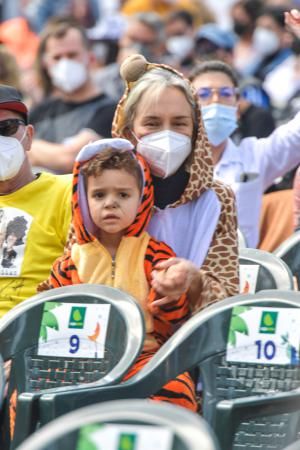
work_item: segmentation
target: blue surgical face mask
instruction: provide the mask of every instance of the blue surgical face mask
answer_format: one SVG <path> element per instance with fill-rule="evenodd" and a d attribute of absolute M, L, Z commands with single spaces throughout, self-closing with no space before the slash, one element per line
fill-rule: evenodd
<path fill-rule="evenodd" d="M 202 116 L 209 141 L 212 145 L 216 146 L 220 144 L 228 138 L 237 127 L 237 106 L 230 106 L 217 103 L 212 103 L 206 106 L 202 106 L 201 109 Z"/>

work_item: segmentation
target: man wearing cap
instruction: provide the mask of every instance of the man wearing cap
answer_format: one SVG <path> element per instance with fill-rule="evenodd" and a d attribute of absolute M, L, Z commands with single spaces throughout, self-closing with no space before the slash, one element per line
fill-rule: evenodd
<path fill-rule="evenodd" d="M 218 25 L 213 23 L 209 23 L 201 26 L 196 33 L 195 38 L 195 52 L 198 57 L 207 59 L 211 54 L 214 59 L 219 59 L 225 62 L 230 65 L 233 65 L 233 50 L 236 40 L 234 34 L 228 31 L 223 30 Z"/>
<path fill-rule="evenodd" d="M 60 176 L 47 173 L 34 174 L 28 157 L 34 133 L 33 125 L 28 124 L 28 111 L 17 90 L 11 86 L 0 85 L 0 225 L 0 317 L 22 301 L 36 293 L 37 285 L 48 277 L 52 263 L 63 251 L 71 218 L 70 202 L 71 192 L 71 179 L 69 175 Z"/>

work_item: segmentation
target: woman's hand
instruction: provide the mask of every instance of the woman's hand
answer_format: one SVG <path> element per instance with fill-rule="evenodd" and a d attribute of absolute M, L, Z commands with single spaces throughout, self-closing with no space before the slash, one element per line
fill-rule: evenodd
<path fill-rule="evenodd" d="M 294 33 L 294 35 L 298 38 L 300 38 L 300 13 L 297 9 L 293 9 L 289 12 L 285 12 L 285 23 L 290 30 L 290 31 Z"/>
<path fill-rule="evenodd" d="M 163 306 L 178 300 L 180 296 L 188 291 L 196 277 L 198 277 L 199 269 L 191 262 L 182 258 L 173 257 L 156 265 L 156 269 L 152 273 L 152 280 L 151 284 L 157 293 L 163 296 L 162 298 L 153 302 L 151 306 L 156 307 Z"/>

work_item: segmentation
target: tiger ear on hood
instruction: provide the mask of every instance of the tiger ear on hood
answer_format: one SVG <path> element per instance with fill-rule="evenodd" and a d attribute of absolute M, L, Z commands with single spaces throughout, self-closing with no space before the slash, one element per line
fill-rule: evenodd
<path fill-rule="evenodd" d="M 147 70 L 149 64 L 145 58 L 145 57 L 139 54 L 134 54 L 125 59 L 120 68 L 120 74 L 123 80 L 128 84 L 137 81 Z"/>

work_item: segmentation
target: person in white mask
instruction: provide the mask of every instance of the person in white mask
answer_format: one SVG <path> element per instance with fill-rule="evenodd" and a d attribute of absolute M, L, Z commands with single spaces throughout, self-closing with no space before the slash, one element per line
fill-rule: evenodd
<path fill-rule="evenodd" d="M 0 317 L 22 301 L 35 294 L 38 284 L 48 277 L 53 261 L 62 253 L 66 240 L 71 218 L 71 177 L 67 175 L 61 176 L 45 173 L 36 174 L 32 169 L 28 156 L 30 152 L 34 131 L 33 126 L 28 123 L 28 113 L 26 105 L 22 101 L 20 95 L 15 88 L 5 85 L 0 85 L 0 200 L 1 222 L 0 275 Z"/>
<path fill-rule="evenodd" d="M 285 6 L 267 6 L 260 11 L 252 37 L 252 44 L 255 56 L 253 60 L 250 59 L 248 69 L 252 75 L 262 80 L 265 80 L 267 76 L 271 74 L 279 65 L 284 63 L 292 54 L 291 46 L 292 42 L 292 37 L 288 30 L 285 27 L 285 20 L 284 18 Z"/>
<path fill-rule="evenodd" d="M 169 16 L 167 16 L 165 21 L 166 25 L 166 33 L 167 37 L 166 44 L 167 51 L 174 57 L 174 64 L 177 64 L 182 69 L 186 70 L 192 66 L 193 62 L 193 53 L 195 45 L 194 32 L 195 34 L 194 17 L 188 11 L 182 10 L 173 11 Z"/>
<path fill-rule="evenodd" d="M 258 139 L 254 137 L 243 138 L 238 147 L 230 138 L 232 133 L 238 126 L 238 108 L 239 102 L 238 83 L 235 75 L 231 67 L 220 61 L 209 61 L 200 64 L 195 70 L 191 77 L 192 83 L 196 90 L 204 124 L 212 150 L 212 154 L 214 166 L 214 178 L 222 181 L 231 186 L 236 196 L 238 219 L 238 225 L 245 237 L 249 247 L 256 247 L 259 239 L 259 221 L 263 192 L 273 183 L 274 179 L 283 175 L 300 163 L 300 113 L 291 121 L 277 128 L 269 137 Z"/>
<path fill-rule="evenodd" d="M 33 143 L 30 158 L 33 165 L 44 167 L 53 171 L 61 173 L 71 172 L 75 157 L 83 145 L 100 137 L 109 137 L 114 110 L 116 105 L 112 99 L 100 91 L 92 79 L 90 72 L 92 62 L 94 57 L 89 47 L 89 42 L 84 29 L 74 20 L 58 17 L 49 22 L 41 37 L 38 55 L 39 74 L 44 92 L 46 98 L 30 112 L 30 119 L 36 130 L 36 137 Z"/>
<path fill-rule="evenodd" d="M 133 55 L 125 60 L 121 67 L 121 74 L 127 85 L 126 91 L 117 108 L 112 131 L 113 136 L 127 138 L 136 146 L 137 151 L 149 164 L 153 180 L 155 210 L 148 229 L 149 233 L 157 239 L 161 239 L 174 248 L 178 257 L 157 266 L 158 271 L 153 273 L 152 286 L 164 297 L 157 301 L 157 305 L 166 304 L 175 299 L 178 294 L 188 291 L 192 311 L 196 311 L 202 306 L 234 294 L 238 292 L 238 269 L 236 223 L 236 216 L 233 192 L 222 183 L 213 181 L 213 168 L 209 145 L 200 118 L 200 112 L 196 97 L 188 80 L 171 67 L 164 65 L 148 63 L 142 55 Z"/>

